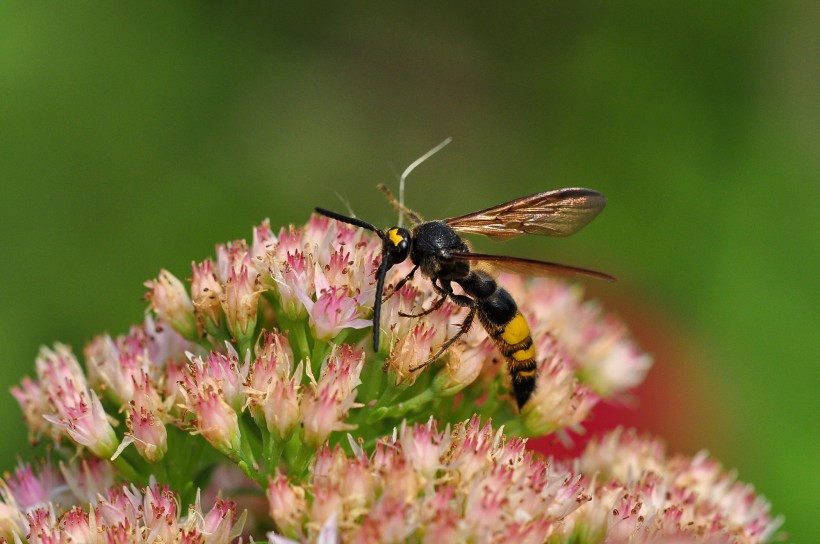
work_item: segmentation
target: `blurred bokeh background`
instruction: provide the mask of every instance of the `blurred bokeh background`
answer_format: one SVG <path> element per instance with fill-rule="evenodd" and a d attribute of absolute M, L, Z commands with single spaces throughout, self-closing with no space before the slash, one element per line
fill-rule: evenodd
<path fill-rule="evenodd" d="M 379 181 L 395 185 L 397 172 L 449 135 L 455 141 L 411 175 L 407 203 L 430 218 L 459 214 L 533 192 L 567 186 L 589 186 L 608 195 L 609 207 L 591 226 L 569 240 L 529 239 L 498 245 L 481 241 L 480 249 L 549 259 L 600 269 L 620 277 L 616 285 L 587 284 L 588 292 L 626 320 L 657 361 L 649 380 L 624 420 L 665 436 L 672 449 L 692 453 L 705 447 L 771 500 L 795 543 L 817 541 L 820 448 L 817 343 L 820 338 L 818 279 L 820 267 L 820 4 L 813 2 L 745 1 L 716 2 L 396 3 L 282 5 L 278 3 L 0 3 L 0 236 L 4 266 L 0 321 L 1 377 L 4 390 L 30 372 L 39 346 L 61 340 L 78 348 L 102 330 L 121 334 L 144 313 L 142 282 L 164 267 L 182 277 L 219 242 L 250 235 L 250 226 L 269 216 L 274 225 L 305 221 L 314 205 L 346 210 L 338 194 L 362 217 L 384 226 L 396 218 L 374 187 Z M 11 395 L 1 394 L 0 468 L 9 469 L 26 449 L 24 425 Z"/>

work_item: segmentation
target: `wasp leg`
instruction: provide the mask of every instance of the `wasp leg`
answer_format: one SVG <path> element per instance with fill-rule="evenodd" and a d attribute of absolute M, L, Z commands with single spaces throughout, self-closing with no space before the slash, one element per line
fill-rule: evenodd
<path fill-rule="evenodd" d="M 423 310 L 416 314 L 406 314 L 402 312 L 399 312 L 399 316 L 403 317 L 414 318 L 422 317 L 431 313 L 439 309 L 447 299 L 449 297 L 443 294 L 429 309 Z"/>
<path fill-rule="evenodd" d="M 442 287 L 436 284 L 436 278 L 432 283 L 435 290 L 442 296 L 451 299 L 457 306 L 472 308 L 475 306 L 475 301 L 470 297 L 463 295 L 458 295 L 453 292 L 449 281 L 445 284 L 443 280 L 438 280 L 442 283 Z"/>
<path fill-rule="evenodd" d="M 418 267 L 416 264 L 410 272 L 410 273 L 397 283 L 387 294 L 383 296 L 383 302 L 388 300 L 390 298 L 405 285 L 408 281 L 412 279 Z"/>
<path fill-rule="evenodd" d="M 469 312 L 461 326 L 461 329 L 451 338 L 445 342 L 433 356 L 423 363 L 409 369 L 410 372 L 415 372 L 424 368 L 434 362 L 447 352 L 449 349 L 458 339 L 469 331 L 472 325 L 477 309 L 477 305 L 474 304 L 471 308 Z"/>
<path fill-rule="evenodd" d="M 463 307 L 468 307 L 472 305 L 472 299 L 454 294 L 448 283 L 446 288 L 438 286 L 436 282 L 443 282 L 438 278 L 434 278 L 432 281 L 433 288 L 442 296 L 428 309 L 424 310 L 417 314 L 406 314 L 399 311 L 399 315 L 403 317 L 421 317 L 429 314 L 440 308 L 448 298 L 453 299 L 456 304 Z M 455 300 L 457 296 L 460 300 Z"/>
<path fill-rule="evenodd" d="M 398 201 L 389 189 L 384 184 L 380 184 L 376 187 L 384 193 L 388 201 L 396 210 L 405 215 L 410 222 L 415 226 L 423 222 L 421 216 Z"/>

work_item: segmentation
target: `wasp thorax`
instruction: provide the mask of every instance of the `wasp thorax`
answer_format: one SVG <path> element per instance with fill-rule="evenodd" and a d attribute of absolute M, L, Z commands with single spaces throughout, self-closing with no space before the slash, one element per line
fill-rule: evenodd
<path fill-rule="evenodd" d="M 390 257 L 391 263 L 400 263 L 407 259 L 410 251 L 411 243 L 411 237 L 410 232 L 405 228 L 395 227 L 387 230 L 384 240 L 384 250 Z"/>

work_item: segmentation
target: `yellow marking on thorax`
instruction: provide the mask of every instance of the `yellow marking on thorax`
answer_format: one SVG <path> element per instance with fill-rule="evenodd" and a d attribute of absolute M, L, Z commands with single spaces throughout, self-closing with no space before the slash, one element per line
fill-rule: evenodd
<path fill-rule="evenodd" d="M 398 246 L 404 239 L 396 228 L 392 228 L 387 231 L 388 237 L 394 246 Z"/>
<path fill-rule="evenodd" d="M 506 343 L 510 345 L 514 345 L 519 343 L 526 339 L 530 334 L 530 330 L 524 317 L 519 311 L 505 327 L 501 335 L 501 339 Z"/>
<path fill-rule="evenodd" d="M 519 350 L 512 353 L 511 356 L 514 360 L 520 362 L 535 358 L 535 348 L 532 344 L 529 348 Z"/>

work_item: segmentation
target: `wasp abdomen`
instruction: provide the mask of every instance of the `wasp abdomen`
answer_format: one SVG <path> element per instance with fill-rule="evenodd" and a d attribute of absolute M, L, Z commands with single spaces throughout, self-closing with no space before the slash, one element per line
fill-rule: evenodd
<path fill-rule="evenodd" d="M 512 296 L 505 290 L 496 285 L 496 289 L 488 296 L 477 301 L 479 319 L 487 332 L 507 361 L 513 389 L 519 408 L 523 407 L 536 387 L 537 367 L 535 357 L 535 349 L 527 321 L 520 312 Z"/>

